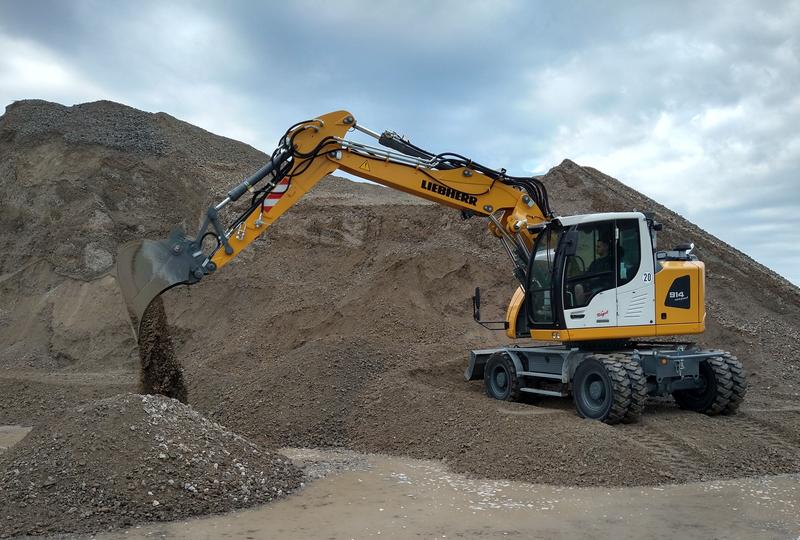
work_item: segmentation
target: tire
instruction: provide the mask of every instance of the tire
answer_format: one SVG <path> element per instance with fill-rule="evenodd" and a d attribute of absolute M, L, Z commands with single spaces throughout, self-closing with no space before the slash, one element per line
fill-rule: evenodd
<path fill-rule="evenodd" d="M 627 372 L 629 380 L 631 395 L 631 402 L 629 407 L 621 422 L 628 424 L 638 422 L 644 409 L 648 397 L 647 388 L 647 381 L 641 364 L 631 359 L 627 359 L 623 364 Z"/>
<path fill-rule="evenodd" d="M 604 355 L 592 355 L 583 360 L 575 371 L 572 384 L 574 401 L 578 415 L 584 418 L 599 420 L 608 424 L 617 424 L 623 420 L 631 404 L 630 384 L 626 368 L 621 362 Z"/>
<path fill-rule="evenodd" d="M 514 364 L 508 355 L 503 353 L 494 353 L 489 358 L 484 369 L 484 382 L 487 395 L 492 398 L 503 401 L 518 401 L 520 398 L 520 389 L 519 382 Z"/>
<path fill-rule="evenodd" d="M 744 399 L 747 391 L 747 387 L 746 372 L 741 362 L 736 357 L 726 353 L 723 357 L 728 366 L 731 375 L 731 379 L 733 384 L 731 396 L 730 400 L 721 414 L 732 415 L 736 414 L 740 405 Z"/>
<path fill-rule="evenodd" d="M 723 413 L 731 402 L 734 384 L 731 371 L 728 363 L 723 356 L 709 358 L 701 362 L 699 368 L 701 380 L 704 384 L 700 389 L 680 390 L 673 392 L 673 397 L 680 408 L 702 413 L 712 416 Z"/>

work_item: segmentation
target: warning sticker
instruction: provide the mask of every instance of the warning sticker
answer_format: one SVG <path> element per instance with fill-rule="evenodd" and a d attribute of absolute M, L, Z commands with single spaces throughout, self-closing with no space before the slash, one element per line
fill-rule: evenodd
<path fill-rule="evenodd" d="M 369 164 L 369 163 L 366 159 L 360 166 L 359 168 L 366 171 L 371 171 Z"/>

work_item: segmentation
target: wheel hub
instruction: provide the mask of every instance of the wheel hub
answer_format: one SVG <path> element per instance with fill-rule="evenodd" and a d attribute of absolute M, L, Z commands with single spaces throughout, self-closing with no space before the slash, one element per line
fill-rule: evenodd
<path fill-rule="evenodd" d="M 495 375 L 495 382 L 498 388 L 504 389 L 507 384 L 507 378 L 506 374 L 504 370 L 498 370 Z"/>
<path fill-rule="evenodd" d="M 604 384 L 600 381 L 592 381 L 589 386 L 589 395 L 592 400 L 598 401 L 602 398 L 604 391 Z"/>

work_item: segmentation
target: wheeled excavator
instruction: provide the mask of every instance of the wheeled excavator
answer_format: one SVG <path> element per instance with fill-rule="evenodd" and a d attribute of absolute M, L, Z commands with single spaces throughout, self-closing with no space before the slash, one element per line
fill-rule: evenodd
<path fill-rule="evenodd" d="M 117 257 L 117 277 L 136 329 L 151 301 L 167 290 L 178 285 L 192 285 L 219 271 L 260 236 L 320 180 L 338 170 L 459 210 L 463 217 L 485 217 L 490 233 L 499 239 L 510 259 L 512 273 L 519 284 L 501 321 L 483 321 L 480 314 L 480 288 L 476 289 L 472 307 L 475 320 L 489 329 L 505 330 L 509 338 L 534 340 L 532 344 L 471 350 L 465 380 L 483 380 L 488 397 L 515 402 L 525 396 L 572 396 L 579 416 L 612 424 L 638 421 L 648 396 L 672 396 L 679 407 L 711 415 L 735 413 L 746 394 L 747 380 L 741 361 L 725 351 L 701 349 L 691 342 L 674 338 L 703 333 L 705 326 L 705 270 L 688 243 L 663 251 L 656 249 L 656 236 L 661 227 L 652 214 L 628 212 L 559 216 L 550 208 L 547 191 L 540 178 L 510 176 L 505 169 L 495 170 L 455 153 L 433 154 L 392 131 L 378 133 L 359 124 L 351 113 L 339 110 L 294 125 L 285 132 L 265 165 L 228 191 L 225 198 L 208 209 L 199 229 L 193 237 L 176 228 L 165 241 L 140 240 L 123 245 Z M 377 147 L 346 138 L 354 130 L 378 140 Z M 221 214 L 234 216 L 223 227 Z"/>

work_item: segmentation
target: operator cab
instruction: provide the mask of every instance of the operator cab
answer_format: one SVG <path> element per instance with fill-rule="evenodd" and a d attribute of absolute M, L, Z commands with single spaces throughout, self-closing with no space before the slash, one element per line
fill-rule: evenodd
<path fill-rule="evenodd" d="M 620 328 L 655 325 L 654 260 L 650 228 L 653 222 L 638 212 L 581 215 L 555 219 L 546 225 L 536 238 L 526 274 L 525 300 L 525 325 L 517 325 L 517 333 L 527 329 L 535 339 L 560 340 L 597 340 L 627 337 L 632 333 Z"/>

